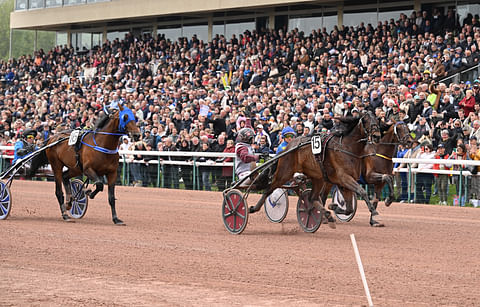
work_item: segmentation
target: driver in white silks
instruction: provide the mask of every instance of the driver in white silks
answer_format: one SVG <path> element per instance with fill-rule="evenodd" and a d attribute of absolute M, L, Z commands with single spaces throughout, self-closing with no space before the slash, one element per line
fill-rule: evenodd
<path fill-rule="evenodd" d="M 254 139 L 255 135 L 254 131 L 250 128 L 242 128 L 238 133 L 236 140 L 235 150 L 236 156 L 235 172 L 241 181 L 245 177 L 250 175 L 252 170 L 257 166 L 255 162 L 259 160 L 259 156 L 255 155 L 253 149 L 251 145 Z M 242 183 L 242 186 L 248 186 L 252 182 L 250 177 Z"/>

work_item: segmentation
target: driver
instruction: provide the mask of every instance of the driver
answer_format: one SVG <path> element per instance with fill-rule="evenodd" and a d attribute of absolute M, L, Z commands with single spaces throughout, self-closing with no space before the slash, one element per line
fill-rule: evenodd
<path fill-rule="evenodd" d="M 295 131 L 290 126 L 286 126 L 288 127 L 283 128 L 282 133 L 281 133 L 283 141 L 278 147 L 276 153 L 277 155 L 283 151 L 284 151 L 288 144 L 289 143 L 292 141 L 295 136 Z"/>
<path fill-rule="evenodd" d="M 238 133 L 236 140 L 235 150 L 236 156 L 236 160 L 235 171 L 240 180 L 247 176 L 251 174 L 251 170 L 255 168 L 256 164 L 255 162 L 259 160 L 259 156 L 255 155 L 253 149 L 251 145 L 254 139 L 255 135 L 254 131 L 250 128 L 242 128 Z M 242 185 L 248 185 L 251 183 L 251 179 L 247 179 Z"/>
<path fill-rule="evenodd" d="M 289 126 L 288 126 L 284 128 L 283 127 L 282 133 L 281 133 L 283 141 L 282 142 L 278 147 L 276 153 L 277 155 L 284 151 L 290 142 L 294 139 L 296 135 L 294 129 Z M 306 178 L 304 174 L 303 173 L 295 172 L 293 177 L 295 181 L 300 182 Z"/>
<path fill-rule="evenodd" d="M 14 158 L 11 164 L 15 164 L 17 160 L 22 158 L 26 156 L 30 153 L 34 151 L 36 148 L 34 141 L 37 134 L 37 131 L 30 129 L 26 129 L 23 134 L 23 138 L 20 139 L 15 143 L 14 148 Z"/>

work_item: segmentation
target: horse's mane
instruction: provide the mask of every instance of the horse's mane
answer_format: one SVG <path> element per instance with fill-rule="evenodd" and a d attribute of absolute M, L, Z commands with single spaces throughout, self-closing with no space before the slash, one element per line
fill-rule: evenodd
<path fill-rule="evenodd" d="M 94 130 L 98 130 L 104 128 L 107 123 L 109 122 L 110 118 L 110 116 L 106 115 L 104 115 L 96 120 L 94 127 Z"/>
<path fill-rule="evenodd" d="M 345 135 L 347 135 L 351 133 L 352 131 L 357 125 L 361 118 L 359 117 L 343 116 L 337 118 L 345 128 Z"/>

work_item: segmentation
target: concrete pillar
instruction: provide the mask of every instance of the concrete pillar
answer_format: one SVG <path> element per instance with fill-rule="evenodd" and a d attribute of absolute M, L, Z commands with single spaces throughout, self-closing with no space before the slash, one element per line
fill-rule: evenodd
<path fill-rule="evenodd" d="M 270 11 L 272 12 L 269 12 L 268 19 L 268 24 L 267 28 L 270 30 L 274 30 L 275 28 L 275 18 L 274 11 Z"/>
<path fill-rule="evenodd" d="M 103 28 L 102 41 L 104 44 L 107 40 L 107 28 L 106 26 Z"/>
<path fill-rule="evenodd" d="M 152 37 L 155 39 L 157 39 L 157 34 L 158 28 L 157 24 L 154 24 L 153 26 L 152 33 Z"/>
<path fill-rule="evenodd" d="M 337 23 L 339 30 L 342 30 L 343 28 L 343 13 L 344 9 L 343 4 L 337 7 Z"/>
<path fill-rule="evenodd" d="M 9 43 L 9 54 L 8 58 L 11 59 L 12 57 L 12 44 L 13 30 L 14 29 L 10 28 Z"/>
<path fill-rule="evenodd" d="M 421 0 L 414 0 L 414 10 L 418 12 L 420 9 L 421 11 Z"/>
<path fill-rule="evenodd" d="M 37 30 L 34 30 L 34 41 L 33 52 L 36 52 L 37 50 L 37 48 L 38 34 Z"/>
<path fill-rule="evenodd" d="M 209 15 L 208 18 L 208 42 L 211 42 L 213 38 L 213 15 Z"/>
<path fill-rule="evenodd" d="M 67 46 L 70 47 L 71 47 L 72 43 L 72 36 L 71 38 L 72 33 L 69 29 L 67 32 Z"/>

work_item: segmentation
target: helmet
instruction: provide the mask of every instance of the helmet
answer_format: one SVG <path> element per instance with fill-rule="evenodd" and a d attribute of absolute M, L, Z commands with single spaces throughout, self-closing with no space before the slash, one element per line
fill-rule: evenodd
<path fill-rule="evenodd" d="M 254 131 L 250 128 L 242 128 L 238 133 L 236 140 L 237 144 L 239 142 L 250 144 L 252 141 L 255 135 Z"/>
<path fill-rule="evenodd" d="M 284 139 L 286 135 L 291 134 L 294 136 L 295 136 L 295 131 L 290 126 L 286 126 L 288 127 L 283 128 L 282 132 L 282 136 Z"/>
<path fill-rule="evenodd" d="M 26 129 L 23 133 L 23 137 L 26 138 L 29 136 L 33 136 L 33 138 L 35 138 L 37 134 L 37 131 L 35 130 L 30 129 Z"/>

